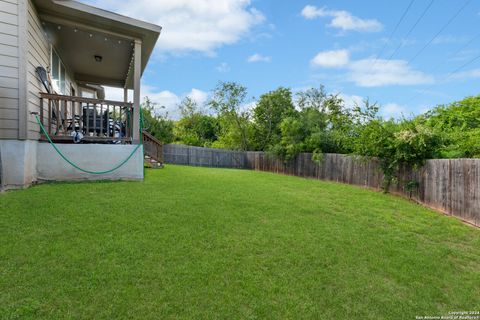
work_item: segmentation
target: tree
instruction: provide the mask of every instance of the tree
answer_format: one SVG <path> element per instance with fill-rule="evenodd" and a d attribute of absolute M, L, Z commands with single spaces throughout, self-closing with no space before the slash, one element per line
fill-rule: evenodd
<path fill-rule="evenodd" d="M 220 125 L 220 131 L 217 146 L 219 146 L 247 151 L 249 147 L 249 139 L 251 127 L 249 120 L 250 116 L 248 111 L 242 109 L 244 105 L 247 94 L 247 88 L 234 82 L 220 82 L 213 92 L 213 96 L 209 102 L 210 107 L 217 112 Z"/>
<path fill-rule="evenodd" d="M 283 119 L 280 125 L 281 134 L 281 138 L 279 142 L 270 148 L 269 152 L 287 161 L 293 160 L 300 152 L 304 151 L 305 146 L 304 142 L 305 138 L 305 133 L 303 129 L 302 122 L 298 117 L 288 117 Z"/>
<path fill-rule="evenodd" d="M 439 149 L 440 156 L 444 158 L 475 157 L 480 157 L 480 94 L 479 96 L 469 97 L 457 102 L 452 103 L 448 105 L 442 105 L 437 107 L 423 115 L 418 117 L 417 120 L 423 122 L 427 126 L 432 129 L 438 134 L 443 136 L 444 140 L 444 145 Z"/>
<path fill-rule="evenodd" d="M 185 97 L 178 106 L 182 116 L 180 120 L 176 122 L 174 131 L 177 141 L 189 145 L 207 147 L 211 146 L 217 139 L 218 129 L 218 122 L 216 118 L 210 115 L 205 114 L 199 110 L 196 101 L 195 101 L 189 97 Z"/>
<path fill-rule="evenodd" d="M 162 142 L 165 143 L 170 143 L 174 141 L 174 135 L 173 131 L 174 125 L 174 121 L 168 119 L 168 113 L 162 114 L 159 111 L 159 109 L 164 109 L 164 107 L 158 107 L 158 104 L 154 103 L 146 96 L 141 106 L 142 115 L 143 123 L 143 128 Z"/>
<path fill-rule="evenodd" d="M 299 116 L 303 124 L 305 130 L 306 152 L 322 152 L 326 150 L 326 134 L 328 127 L 328 113 L 326 109 L 326 102 L 328 97 L 323 86 L 318 87 L 320 88 L 310 88 L 304 91 L 301 91 L 297 93 L 296 101 L 301 111 L 300 111 Z"/>
<path fill-rule="evenodd" d="M 365 123 L 359 131 L 360 134 L 356 140 L 355 147 L 356 154 L 368 157 L 375 157 L 379 160 L 381 169 L 384 175 L 383 187 L 384 192 L 388 192 L 392 181 L 396 178 L 396 174 L 401 165 L 418 168 L 424 164 L 427 159 L 436 157 L 438 149 L 442 142 L 442 138 L 429 128 L 413 120 L 409 121 L 404 119 L 398 124 L 392 120 L 387 121 L 380 118 Z"/>
<path fill-rule="evenodd" d="M 298 92 L 296 101 L 300 111 L 295 111 L 281 123 L 281 137 L 280 142 L 275 144 L 273 150 L 275 154 L 291 159 L 301 152 L 313 152 L 318 160 L 320 155 L 327 152 L 332 153 L 348 153 L 352 152 L 352 142 L 354 134 L 354 120 L 353 111 L 345 107 L 343 100 L 337 95 L 327 95 L 322 86 L 318 88 L 312 88 Z"/>
<path fill-rule="evenodd" d="M 383 188 L 384 192 L 388 192 L 398 166 L 398 162 L 396 160 L 395 134 L 398 130 L 397 125 L 392 120 L 386 121 L 380 118 L 378 118 L 363 125 L 355 142 L 355 152 L 356 154 L 370 158 L 374 157 L 378 158 L 381 169 L 384 175 Z"/>
<path fill-rule="evenodd" d="M 399 164 L 404 164 L 416 168 L 423 166 L 426 160 L 438 157 L 438 153 L 443 144 L 443 138 L 433 130 L 416 120 L 403 120 L 399 125 L 399 130 L 396 134 L 395 132 L 396 152 L 395 156 Z"/>
<path fill-rule="evenodd" d="M 306 121 L 304 126 L 307 131 L 307 138 L 308 142 L 306 148 L 308 152 L 349 153 L 353 152 L 353 142 L 355 134 L 356 123 L 356 119 L 362 115 L 360 111 L 365 112 L 366 107 L 355 106 L 354 108 L 348 108 L 339 94 L 327 94 L 322 85 L 318 88 L 312 88 L 302 91 L 297 94 L 297 104 L 300 108 L 301 117 Z"/>
<path fill-rule="evenodd" d="M 296 99 L 297 104 L 301 110 L 308 109 L 312 109 L 317 110 L 320 112 L 325 113 L 325 101 L 327 98 L 327 94 L 323 85 L 318 88 L 310 88 L 306 90 L 301 91 L 297 93 L 297 101 Z"/>
<path fill-rule="evenodd" d="M 261 96 L 253 111 L 253 116 L 256 146 L 260 150 L 265 150 L 274 145 L 280 142 L 281 134 L 280 124 L 284 118 L 291 116 L 295 113 L 295 108 L 293 104 L 291 90 L 281 87 L 280 88 L 262 95 Z"/>

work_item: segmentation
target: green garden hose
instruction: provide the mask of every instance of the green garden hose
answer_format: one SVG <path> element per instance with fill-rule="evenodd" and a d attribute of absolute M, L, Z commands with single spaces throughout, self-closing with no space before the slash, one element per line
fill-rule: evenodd
<path fill-rule="evenodd" d="M 60 151 L 56 145 L 51 139 L 43 125 L 40 120 L 37 114 L 35 114 L 36 119 L 47 139 L 52 146 L 59 155 L 68 163 L 76 169 L 85 173 L 96 175 L 100 175 L 110 173 L 120 168 L 128 162 L 136 152 L 143 144 L 138 144 L 136 147 L 128 157 L 118 165 L 113 168 L 109 170 L 103 171 L 92 171 L 81 168 L 69 159 Z M 141 115 L 140 123 L 140 127 L 144 126 L 143 125 L 143 120 Z M 140 128 L 140 134 L 142 129 Z M 140 114 L 142 114 L 141 111 L 140 109 Z"/>

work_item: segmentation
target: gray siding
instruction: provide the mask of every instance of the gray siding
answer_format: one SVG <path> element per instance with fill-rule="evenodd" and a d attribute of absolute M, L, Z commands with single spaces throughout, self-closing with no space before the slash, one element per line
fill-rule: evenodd
<path fill-rule="evenodd" d="M 27 101 L 29 113 L 28 126 L 28 139 L 39 139 L 39 127 L 34 116 L 29 112 L 39 112 L 40 107 L 39 92 L 45 92 L 45 89 L 41 83 L 35 70 L 39 66 L 46 68 L 50 67 L 51 51 L 51 47 L 44 33 L 42 25 L 37 12 L 31 0 L 29 0 L 28 5 L 27 44 L 28 48 L 27 61 Z M 66 96 L 71 94 L 70 86 L 73 86 L 78 94 L 77 86 L 74 81 L 68 66 L 66 66 Z M 61 52 L 58 53 L 61 57 Z"/>
<path fill-rule="evenodd" d="M 39 92 L 45 91 L 35 71 L 38 65 L 48 69 L 50 65 L 51 47 L 44 33 L 42 25 L 35 7 L 31 0 L 24 2 L 16 0 L 0 0 L 0 139 L 9 139 L 26 138 L 35 140 L 39 138 L 39 128 L 35 118 L 30 112 L 39 112 L 40 105 Z M 66 81 L 67 95 L 71 94 L 70 89 L 72 85 L 78 91 L 78 89 L 68 66 L 66 66 Z M 24 130 L 26 125 L 26 136 Z"/>
<path fill-rule="evenodd" d="M 47 69 L 50 64 L 50 46 L 46 38 L 36 10 L 31 1 L 28 1 L 27 14 L 28 12 L 27 23 L 27 69 L 27 94 L 26 101 L 28 106 L 29 116 L 27 124 L 28 136 L 29 139 L 39 139 L 39 128 L 34 116 L 30 115 L 30 112 L 39 112 L 40 105 L 39 96 L 39 92 L 46 92 L 35 71 L 38 66 L 41 66 Z"/>
<path fill-rule="evenodd" d="M 0 139 L 14 139 L 18 138 L 18 129 L 19 87 L 19 71 L 18 28 L 18 5 L 17 0 L 0 0 Z"/>

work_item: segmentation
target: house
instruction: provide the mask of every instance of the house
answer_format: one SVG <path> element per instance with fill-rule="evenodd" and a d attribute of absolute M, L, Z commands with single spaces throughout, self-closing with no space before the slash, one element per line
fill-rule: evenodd
<path fill-rule="evenodd" d="M 0 189 L 21 188 L 43 180 L 126 179 L 143 179 L 143 156 L 142 135 L 140 128 L 140 80 L 161 31 L 161 27 L 70 0 L 0 0 Z M 105 97 L 102 85 L 124 88 L 124 101 L 112 101 Z M 133 90 L 133 103 L 129 102 L 129 95 Z M 48 141 L 49 137 L 56 146 L 56 151 Z M 41 130 L 37 118 L 42 124 L 45 131 Z"/>

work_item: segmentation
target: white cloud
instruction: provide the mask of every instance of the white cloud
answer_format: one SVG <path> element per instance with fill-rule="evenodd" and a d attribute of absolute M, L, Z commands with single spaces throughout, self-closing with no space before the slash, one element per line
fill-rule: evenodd
<path fill-rule="evenodd" d="M 400 105 L 396 103 L 388 103 L 386 104 L 380 108 L 380 114 L 384 117 L 388 119 L 392 118 L 397 119 L 404 117 L 402 116 L 407 116 L 408 112 L 407 108 L 404 106 Z"/>
<path fill-rule="evenodd" d="M 223 73 L 231 71 L 230 70 L 230 66 L 225 62 L 223 62 L 219 64 L 216 68 L 217 71 Z"/>
<path fill-rule="evenodd" d="M 253 27 L 265 21 L 265 16 L 251 5 L 251 0 L 156 0 L 126 0 L 122 1 L 112 0 L 82 0 L 84 2 L 131 17 L 157 24 L 163 27 L 162 33 L 158 41 L 157 46 L 160 50 L 165 52 L 198 51 L 211 53 L 217 48 L 221 46 L 235 43 L 250 33 Z"/>
<path fill-rule="evenodd" d="M 477 49 L 472 49 L 474 48 L 470 49 L 467 49 L 461 50 L 455 54 L 449 56 L 448 60 L 450 61 L 457 62 L 465 62 L 470 60 L 474 58 L 479 54 L 479 50 Z"/>
<path fill-rule="evenodd" d="M 249 63 L 256 62 L 269 62 L 271 61 L 271 57 L 267 56 L 264 56 L 260 54 L 254 54 L 249 57 L 248 56 L 247 62 L 251 62 Z"/>
<path fill-rule="evenodd" d="M 418 89 L 413 91 L 424 96 L 427 95 L 436 97 L 445 98 L 449 97 L 450 96 L 443 91 L 426 89 Z"/>
<path fill-rule="evenodd" d="M 410 114 L 409 110 L 406 106 L 391 102 L 379 107 L 379 115 L 380 115 L 387 119 L 393 118 L 394 119 L 399 119 Z M 356 106 L 360 106 L 360 107 L 364 106 L 365 98 L 361 96 L 355 95 L 351 95 L 340 93 L 339 97 L 343 99 L 344 103 L 347 108 L 351 109 Z M 370 103 L 375 103 L 375 101 L 370 101 Z"/>
<path fill-rule="evenodd" d="M 153 87 L 145 85 L 142 85 L 142 99 L 148 96 L 151 101 L 157 104 L 157 113 L 167 113 L 170 118 L 177 119 L 181 116 L 177 107 L 181 100 L 187 96 L 195 100 L 200 107 L 206 102 L 209 96 L 207 92 L 194 88 L 189 92 L 178 95 L 168 90 L 159 90 Z M 105 95 L 107 100 L 123 101 L 123 89 L 110 87 L 105 87 Z M 129 93 L 129 101 L 133 100 L 132 94 L 132 90 Z"/>
<path fill-rule="evenodd" d="M 363 104 L 364 98 L 360 96 L 356 95 L 349 95 L 340 93 L 339 96 L 342 100 L 343 98 L 344 103 L 347 108 L 352 109 L 356 106 L 362 106 Z"/>
<path fill-rule="evenodd" d="M 348 50 L 342 49 L 344 50 L 337 50 L 325 51 L 319 52 L 311 61 L 311 65 L 319 67 L 341 67 L 347 65 L 349 62 L 349 54 Z"/>
<path fill-rule="evenodd" d="M 419 110 L 418 114 L 424 114 L 433 109 L 435 107 L 424 105 L 422 105 L 417 108 Z"/>
<path fill-rule="evenodd" d="M 410 67 L 406 61 L 402 60 L 363 59 L 352 62 L 348 66 L 348 70 L 347 79 L 362 87 L 375 87 L 393 85 L 413 85 L 424 84 L 433 82 L 433 77 L 430 76 L 420 71 L 415 70 Z"/>
<path fill-rule="evenodd" d="M 310 5 L 306 5 L 303 9 L 301 13 L 301 15 L 307 19 L 314 19 L 321 16 L 324 16 L 324 10 L 322 9 L 318 9 L 314 6 Z"/>
<path fill-rule="evenodd" d="M 334 10 L 328 10 L 324 8 L 318 8 L 312 5 L 308 5 L 303 8 L 301 15 L 307 19 L 314 19 L 320 17 L 328 17 L 333 18 L 328 25 L 330 27 L 340 29 L 343 31 L 376 32 L 381 31 L 383 27 L 379 21 L 375 19 L 362 19 L 352 15 L 350 12 L 341 10 L 342 11 Z"/>
<path fill-rule="evenodd" d="M 470 39 L 469 38 L 465 36 L 446 35 L 442 35 L 437 37 L 431 42 L 434 44 L 439 44 L 437 45 L 444 44 L 449 44 L 464 43 L 468 41 Z"/>
<path fill-rule="evenodd" d="M 256 107 L 257 103 L 257 101 L 252 101 L 245 104 L 240 107 L 240 110 L 244 112 L 252 112 L 252 110 Z"/>
<path fill-rule="evenodd" d="M 209 96 L 210 95 L 206 92 L 198 89 L 193 88 L 188 95 L 191 98 L 198 103 L 199 106 L 203 105 L 207 100 Z"/>
<path fill-rule="evenodd" d="M 480 68 L 476 68 L 478 69 L 475 69 L 459 72 L 451 75 L 450 78 L 457 79 L 465 79 L 480 78 Z"/>
<path fill-rule="evenodd" d="M 343 81 L 347 81 L 352 82 L 361 87 L 377 87 L 393 85 L 415 85 L 433 83 L 435 78 L 415 69 L 408 65 L 408 62 L 403 60 L 389 60 L 368 58 L 359 60 L 350 60 L 348 50 L 343 49 L 339 50 L 323 51 L 318 53 L 311 61 L 311 65 L 315 67 L 336 68 L 340 68 L 345 70 L 345 74 L 328 75 L 330 79 L 336 77 Z M 473 76 L 477 73 L 473 72 L 471 76 Z"/>

